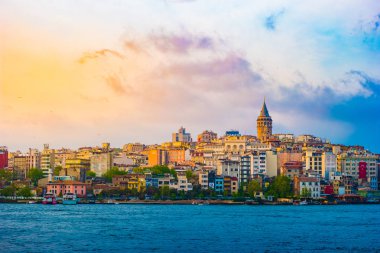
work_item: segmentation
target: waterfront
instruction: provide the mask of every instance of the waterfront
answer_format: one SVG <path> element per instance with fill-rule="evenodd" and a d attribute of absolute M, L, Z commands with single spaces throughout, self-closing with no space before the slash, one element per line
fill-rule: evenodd
<path fill-rule="evenodd" d="M 87 205 L 65 206 L 61 205 L 51 206 L 42 205 L 0 204 L 1 231 L 0 236 L 1 252 L 50 252 L 54 250 L 59 252 L 86 251 L 115 252 L 145 252 L 149 251 L 162 252 L 228 252 L 308 252 L 312 251 L 327 252 L 380 252 L 380 242 L 377 238 L 380 234 L 380 205 L 310 206 L 257 206 L 167 205 Z"/>

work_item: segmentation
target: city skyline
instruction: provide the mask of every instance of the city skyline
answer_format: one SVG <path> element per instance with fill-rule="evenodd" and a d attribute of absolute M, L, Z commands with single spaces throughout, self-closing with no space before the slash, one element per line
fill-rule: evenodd
<path fill-rule="evenodd" d="M 143 1 L 135 2 L 67 1 L 57 2 L 1 1 L 0 6 L 0 32 L 3 39 L 0 43 L 1 62 L 0 83 L 0 103 L 2 143 L 12 150 L 42 147 L 43 142 L 55 147 L 78 147 L 98 144 L 105 141 L 119 147 L 128 142 L 159 143 L 170 140 L 170 134 L 183 125 L 193 136 L 208 128 L 220 134 L 230 129 L 237 129 L 243 134 L 256 135 L 256 120 L 265 96 L 273 121 L 273 133 L 309 134 L 328 139 L 333 143 L 362 146 L 379 154 L 380 122 L 378 115 L 380 104 L 380 60 L 380 4 L 375 1 L 336 1 L 334 6 L 329 0 L 314 3 L 275 1 L 271 3 L 236 1 L 219 5 L 215 2 L 201 3 L 197 1 Z"/>

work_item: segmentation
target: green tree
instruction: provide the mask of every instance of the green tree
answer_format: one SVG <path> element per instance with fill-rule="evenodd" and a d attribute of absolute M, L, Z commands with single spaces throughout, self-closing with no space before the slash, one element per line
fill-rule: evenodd
<path fill-rule="evenodd" d="M 261 192 L 262 190 L 262 188 L 259 182 L 255 180 L 253 180 L 249 182 L 247 189 L 247 191 L 250 197 L 253 198 L 257 192 Z"/>
<path fill-rule="evenodd" d="M 90 170 L 87 170 L 86 173 L 86 177 L 96 177 L 96 173 Z"/>
<path fill-rule="evenodd" d="M 28 187 L 24 187 L 20 189 L 19 189 L 16 194 L 17 194 L 17 196 L 27 197 L 31 197 L 32 196 L 31 189 Z"/>
<path fill-rule="evenodd" d="M 64 168 L 61 166 L 56 166 L 54 169 L 54 173 L 53 171 L 54 176 L 59 176 L 60 175 L 60 171 Z"/>
<path fill-rule="evenodd" d="M 43 172 L 41 169 L 36 168 L 32 168 L 32 170 L 31 168 L 28 174 L 29 179 L 30 178 L 34 185 L 35 186 L 37 186 L 38 182 L 38 180 L 43 178 L 44 177 Z"/>
<path fill-rule="evenodd" d="M 129 173 L 124 171 L 119 170 L 119 168 L 117 167 L 112 167 L 103 174 L 102 177 L 104 177 L 108 182 L 112 182 L 112 177 L 116 175 L 125 175 Z"/>
<path fill-rule="evenodd" d="M 180 199 L 183 199 L 181 200 L 185 199 L 186 195 L 186 194 L 184 190 L 182 190 L 178 191 L 178 192 Z"/>
<path fill-rule="evenodd" d="M 166 185 L 161 187 L 160 188 L 161 199 L 166 199 L 168 198 L 170 193 L 170 189 L 169 186 Z"/>
<path fill-rule="evenodd" d="M 16 192 L 16 187 L 14 185 L 10 185 L 10 186 L 3 188 L 5 189 L 0 190 L 0 195 L 5 196 L 14 196 Z"/>
<path fill-rule="evenodd" d="M 142 174 L 145 172 L 150 171 L 144 168 L 138 167 L 137 168 L 133 168 L 133 173 Z"/>
<path fill-rule="evenodd" d="M 0 181 L 4 181 L 8 182 L 12 180 L 12 172 L 9 171 L 4 169 L 0 169 Z"/>
<path fill-rule="evenodd" d="M 169 167 L 162 165 L 158 165 L 156 166 L 145 168 L 148 170 L 154 175 L 162 175 L 168 173 L 172 175 L 173 177 L 177 178 L 177 174 L 175 170 L 173 169 L 169 169 Z"/>
<path fill-rule="evenodd" d="M 284 176 L 277 176 L 271 184 L 270 184 L 266 193 L 268 195 L 272 195 L 275 197 L 288 197 L 292 196 L 291 184 L 291 180 L 288 177 Z"/>
<path fill-rule="evenodd" d="M 187 170 L 186 173 L 186 177 L 189 182 L 191 180 L 193 176 L 193 172 L 191 170 Z"/>
<path fill-rule="evenodd" d="M 306 188 L 302 188 L 301 195 L 302 198 L 310 198 L 311 196 L 311 190 Z"/>

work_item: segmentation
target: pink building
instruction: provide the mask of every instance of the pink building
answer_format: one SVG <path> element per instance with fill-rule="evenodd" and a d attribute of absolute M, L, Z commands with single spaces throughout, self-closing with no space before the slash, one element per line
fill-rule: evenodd
<path fill-rule="evenodd" d="M 54 181 L 56 182 L 48 183 L 47 186 L 47 192 L 51 192 L 58 196 L 58 195 L 62 194 L 63 195 L 67 193 L 71 193 L 75 194 L 79 197 L 85 197 L 88 184 L 76 181 Z"/>

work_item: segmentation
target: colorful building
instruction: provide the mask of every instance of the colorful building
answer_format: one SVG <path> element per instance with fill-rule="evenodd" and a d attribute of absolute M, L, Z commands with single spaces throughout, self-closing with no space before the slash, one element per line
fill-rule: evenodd
<path fill-rule="evenodd" d="M 47 192 L 49 192 L 53 193 L 58 196 L 59 196 L 63 195 L 67 193 L 71 193 L 75 194 L 79 197 L 86 197 L 87 189 L 88 185 L 85 183 L 80 182 L 76 181 L 72 181 L 64 180 L 66 181 L 61 181 L 51 182 L 47 184 Z"/>
<path fill-rule="evenodd" d="M 356 154 L 344 153 L 338 156 L 338 169 L 347 176 L 351 176 L 354 178 L 359 179 L 366 180 L 371 177 L 378 177 L 378 171 L 377 162 L 378 156 L 371 154 Z"/>
<path fill-rule="evenodd" d="M 139 192 L 144 191 L 142 190 L 146 189 L 146 184 L 145 175 L 141 174 L 128 174 L 126 175 L 119 175 L 113 176 L 112 181 L 113 185 L 118 187 L 122 190 L 128 189 L 131 190 L 135 189 Z"/>

